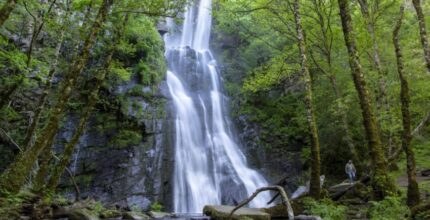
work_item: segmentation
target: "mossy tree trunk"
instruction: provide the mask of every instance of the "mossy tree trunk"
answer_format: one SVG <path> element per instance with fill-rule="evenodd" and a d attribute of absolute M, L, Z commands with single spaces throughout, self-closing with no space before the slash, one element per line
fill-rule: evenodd
<path fill-rule="evenodd" d="M 23 144 L 24 149 L 27 149 L 33 145 L 35 132 L 40 120 L 41 114 L 43 111 L 50 91 L 52 87 L 52 81 L 56 72 L 58 63 L 60 56 L 61 47 L 62 47 L 66 29 L 69 24 L 68 19 L 70 15 L 70 5 L 68 5 L 65 14 L 63 18 L 63 22 L 62 26 L 57 44 L 55 48 L 54 58 L 50 66 L 47 79 L 44 90 L 43 90 L 42 94 L 39 98 L 37 105 L 37 109 L 35 111 L 34 116 L 27 130 L 25 138 Z"/>
<path fill-rule="evenodd" d="M 301 22 L 300 9 L 299 0 L 294 0 L 294 15 L 296 27 L 298 44 L 301 60 L 301 70 L 302 78 L 305 84 L 305 101 L 307 116 L 307 120 L 309 129 L 311 145 L 311 173 L 309 194 L 316 199 L 320 199 L 320 193 L 321 189 L 320 182 L 320 147 L 318 137 L 318 133 L 316 124 L 316 120 L 314 112 L 313 105 L 312 83 L 310 75 L 308 68 L 304 35 Z"/>
<path fill-rule="evenodd" d="M 401 47 L 399 41 L 399 33 L 402 23 L 404 12 L 404 5 L 402 5 L 400 9 L 400 14 L 397 23 L 393 32 L 393 44 L 394 44 L 397 63 L 397 67 L 401 85 L 400 97 L 401 103 L 402 118 L 403 124 L 402 143 L 402 147 L 405 152 L 406 156 L 407 164 L 408 188 L 407 193 L 407 203 L 409 207 L 413 207 L 420 203 L 420 197 L 418 185 L 416 179 L 416 169 L 413 148 L 411 144 L 412 135 L 411 134 L 411 118 L 409 108 L 410 103 L 410 99 L 408 81 L 405 76 L 404 69 L 403 59 Z"/>
<path fill-rule="evenodd" d="M 377 114 L 381 115 L 387 115 L 387 117 L 382 117 L 381 122 L 385 121 L 391 125 L 393 125 L 393 119 L 390 113 L 390 105 L 388 101 L 386 89 L 386 78 L 388 70 L 383 67 L 380 56 L 380 51 L 376 32 L 378 12 L 376 11 L 379 7 L 380 1 L 370 1 L 370 4 L 374 4 L 372 8 L 374 9 L 372 10 L 369 9 L 369 5 L 367 0 L 358 0 L 360 6 L 361 12 L 366 22 L 366 26 L 370 37 L 370 41 L 372 45 L 372 54 L 373 64 L 378 74 L 378 84 L 379 88 L 376 91 L 376 105 L 378 111 Z M 398 148 L 394 142 L 394 135 L 390 128 L 386 133 L 380 133 L 387 138 L 382 138 L 387 142 L 382 146 L 386 146 L 385 153 L 390 156 Z"/>
<path fill-rule="evenodd" d="M 372 185 L 375 199 L 382 199 L 394 191 L 394 184 L 388 175 L 387 164 L 385 160 L 380 137 L 378 133 L 375 116 L 374 116 L 371 99 L 367 87 L 367 83 L 365 82 L 364 75 L 359 59 L 358 53 L 356 47 L 352 24 L 352 20 L 349 7 L 349 0 L 338 0 L 338 2 L 345 42 L 349 56 L 349 62 L 355 87 L 357 91 L 363 119 L 363 123 L 368 143 L 369 152 L 373 170 L 372 177 Z"/>
<path fill-rule="evenodd" d="M 320 31 L 321 43 L 323 45 L 317 48 L 321 51 L 321 55 L 325 58 L 326 65 L 327 63 L 327 68 L 325 68 L 319 64 L 312 56 L 314 62 L 317 66 L 329 80 L 335 96 L 336 100 L 337 114 L 340 118 L 341 127 L 345 133 L 343 134 L 345 135 L 343 139 L 347 144 L 355 164 L 360 168 L 360 162 L 357 151 L 356 147 L 352 138 L 351 132 L 350 128 L 348 124 L 348 117 L 346 111 L 342 105 L 340 101 L 342 97 L 342 93 L 338 85 L 336 75 L 335 75 L 332 63 L 332 50 L 333 36 L 330 17 L 331 18 L 334 6 L 331 3 L 327 6 L 325 2 L 321 2 L 317 0 L 312 0 L 313 8 L 318 17 L 317 22 L 319 26 Z M 328 13 L 326 10 L 325 7 L 329 7 Z"/>
<path fill-rule="evenodd" d="M 99 90 L 109 70 L 110 65 L 115 51 L 124 32 L 126 24 L 128 21 L 128 15 L 126 15 L 122 24 L 115 32 L 116 32 L 115 36 L 112 42 L 111 48 L 109 49 L 104 61 L 104 65 L 96 79 L 96 82 L 90 93 L 88 102 L 84 110 L 78 125 L 70 141 L 66 146 L 58 164 L 54 166 L 54 167 L 48 182 L 46 188 L 49 192 L 54 192 L 60 180 L 61 175 L 63 174 L 67 167 L 70 162 L 74 149 L 74 148 L 82 134 L 83 133 L 89 117 L 92 110 L 97 103 Z"/>
<path fill-rule="evenodd" d="M 430 50 L 427 36 L 426 29 L 425 18 L 421 5 L 421 0 L 412 0 L 416 13 L 419 25 L 420 38 L 421 42 L 424 52 L 424 56 L 426 64 L 427 70 L 429 73 L 430 71 Z"/>
<path fill-rule="evenodd" d="M 68 101 L 76 86 L 76 82 L 86 63 L 89 57 L 91 47 L 92 47 L 95 42 L 97 35 L 106 19 L 110 8 L 113 3 L 113 0 L 103 0 L 102 5 L 90 30 L 90 32 L 87 36 L 83 45 L 82 51 L 75 57 L 73 62 L 58 92 L 58 97 L 57 102 L 53 108 L 45 126 L 36 141 L 33 147 L 20 154 L 17 158 L 0 177 L 0 188 L 4 191 L 11 193 L 18 193 L 25 181 L 26 176 L 29 174 L 40 154 L 47 146 L 50 141 L 54 138 L 57 131 Z"/>
<path fill-rule="evenodd" d="M 9 17 L 10 13 L 14 10 L 16 6 L 17 0 L 7 0 L 4 4 L 2 8 L 0 10 L 0 28 Z"/>

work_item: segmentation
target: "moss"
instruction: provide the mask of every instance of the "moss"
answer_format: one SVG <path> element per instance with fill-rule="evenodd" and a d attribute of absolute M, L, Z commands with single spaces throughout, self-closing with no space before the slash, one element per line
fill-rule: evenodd
<path fill-rule="evenodd" d="M 86 219 L 95 220 L 99 219 L 98 216 L 99 215 L 94 214 L 94 213 L 87 209 L 75 209 L 69 214 L 68 219 L 71 220 L 79 220 Z"/>
<path fill-rule="evenodd" d="M 120 211 L 113 209 L 106 209 L 108 210 L 103 210 L 100 215 L 101 218 L 105 218 L 109 219 L 114 218 L 118 218 L 122 216 L 122 213 Z"/>
<path fill-rule="evenodd" d="M 120 130 L 110 141 L 110 145 L 116 148 L 120 148 L 119 149 L 135 145 L 138 145 L 142 140 L 142 135 L 138 132 L 131 130 Z"/>
<path fill-rule="evenodd" d="M 151 204 L 150 209 L 151 211 L 160 212 L 163 210 L 163 205 L 158 202 L 155 202 Z"/>
<path fill-rule="evenodd" d="M 77 181 L 79 185 L 87 187 L 89 187 L 92 182 L 93 182 L 94 176 L 91 174 L 85 174 L 77 176 L 76 181 Z"/>

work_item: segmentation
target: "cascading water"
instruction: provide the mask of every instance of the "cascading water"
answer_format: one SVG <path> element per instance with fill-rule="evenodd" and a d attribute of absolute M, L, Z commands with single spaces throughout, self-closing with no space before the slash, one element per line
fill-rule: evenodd
<path fill-rule="evenodd" d="M 245 156 L 240 150 L 238 145 L 234 139 L 229 127 L 229 118 L 225 108 L 225 98 L 222 93 L 219 76 L 216 63 L 209 49 L 209 41 L 211 26 L 211 0 L 200 0 L 196 6 L 190 6 L 185 12 L 182 30 L 176 26 L 172 20 L 166 21 L 171 33 L 165 35 L 166 55 L 168 65 L 167 80 L 169 91 L 173 101 L 175 121 L 175 146 L 174 194 L 174 212 L 179 213 L 201 213 L 204 205 L 213 204 L 230 204 L 241 201 L 251 194 L 258 188 L 267 185 L 267 181 L 256 171 L 247 167 Z M 263 207 L 270 198 L 270 193 L 262 193 L 249 205 Z"/>

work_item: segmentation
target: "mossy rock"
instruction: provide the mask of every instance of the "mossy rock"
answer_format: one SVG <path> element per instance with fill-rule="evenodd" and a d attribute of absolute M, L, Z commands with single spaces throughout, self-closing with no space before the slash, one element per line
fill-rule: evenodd
<path fill-rule="evenodd" d="M 236 211 L 232 217 L 233 220 L 242 220 L 246 219 L 261 220 L 269 220 L 271 219 L 270 214 L 266 213 L 259 209 L 251 208 L 240 208 L 240 209 Z M 211 219 L 220 220 L 228 220 L 230 212 L 232 211 L 234 207 L 232 206 L 224 206 L 220 205 L 218 206 L 205 206 L 203 210 L 203 213 L 211 217 Z"/>
<path fill-rule="evenodd" d="M 69 219 L 70 220 L 99 220 L 99 217 L 90 211 L 91 210 L 85 209 L 76 209 L 72 211 L 71 211 L 68 217 Z"/>
<path fill-rule="evenodd" d="M 106 218 L 108 219 L 113 218 L 117 218 L 122 216 L 122 213 L 119 211 L 114 209 L 112 210 L 105 210 L 101 212 L 100 217 L 104 219 Z"/>
<path fill-rule="evenodd" d="M 160 218 L 171 217 L 172 215 L 171 213 L 161 212 L 154 211 L 150 211 L 148 214 L 153 218 Z"/>
<path fill-rule="evenodd" d="M 288 217 L 288 212 L 287 207 L 281 204 L 279 204 L 277 205 L 272 207 L 260 209 L 264 212 L 268 213 L 271 217 L 272 218 L 278 218 L 287 219 Z"/>
<path fill-rule="evenodd" d="M 295 215 L 302 214 L 304 214 L 305 209 L 305 205 L 304 204 L 303 199 L 307 197 L 302 197 L 291 201 L 291 205 Z"/>
<path fill-rule="evenodd" d="M 123 213 L 123 219 L 140 220 L 150 219 L 152 218 L 147 215 L 143 213 L 130 211 L 131 212 L 127 212 Z"/>

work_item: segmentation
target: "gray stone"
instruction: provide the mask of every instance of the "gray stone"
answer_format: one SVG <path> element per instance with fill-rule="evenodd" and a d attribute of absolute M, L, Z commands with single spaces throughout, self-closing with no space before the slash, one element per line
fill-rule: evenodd
<path fill-rule="evenodd" d="M 71 211 L 68 217 L 69 219 L 70 220 L 99 220 L 99 217 L 97 216 L 93 213 L 87 209 L 75 209 Z"/>
<path fill-rule="evenodd" d="M 247 218 L 255 220 L 270 220 L 271 218 L 269 214 L 264 212 L 259 209 L 253 208 L 240 208 L 240 209 L 236 211 L 232 217 L 232 219 L 237 219 L 235 220 L 243 219 L 247 219 Z M 230 212 L 235 208 L 232 206 L 228 206 L 218 205 L 216 206 L 205 206 L 203 210 L 203 213 L 211 217 L 211 219 L 220 220 L 229 220 L 229 216 Z"/>
<path fill-rule="evenodd" d="M 151 219 L 150 217 L 143 213 L 135 212 L 125 212 L 123 215 L 123 219 L 140 220 Z"/>
<path fill-rule="evenodd" d="M 297 220 L 323 220 L 321 217 L 317 216 L 312 216 L 298 215 L 297 217 L 296 215 L 294 219 Z"/>
<path fill-rule="evenodd" d="M 147 213 L 152 217 L 157 219 L 161 218 L 172 217 L 172 214 L 171 213 L 161 212 L 151 211 Z"/>

